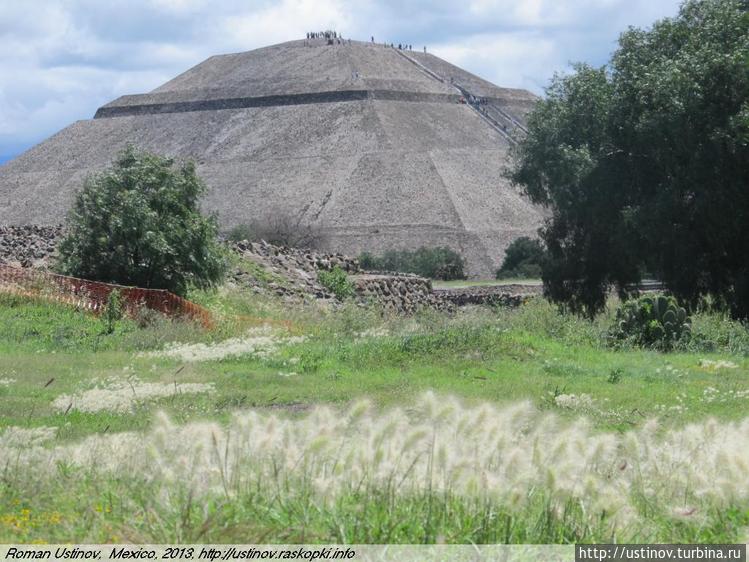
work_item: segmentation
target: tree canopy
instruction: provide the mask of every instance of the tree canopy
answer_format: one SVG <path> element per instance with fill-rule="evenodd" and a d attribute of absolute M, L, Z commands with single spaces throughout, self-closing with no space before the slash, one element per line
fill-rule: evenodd
<path fill-rule="evenodd" d="M 523 278 L 537 278 L 541 272 L 541 265 L 544 259 L 545 251 L 540 241 L 524 236 L 516 239 L 507 247 L 502 265 L 496 272 L 496 279 L 525 277 Z"/>
<path fill-rule="evenodd" d="M 613 283 L 625 297 L 631 284 L 638 282 L 646 270 L 663 281 L 676 296 L 690 303 L 709 293 L 740 317 L 749 317 L 749 92 L 749 3 L 744 0 L 687 0 L 676 17 L 657 22 L 648 30 L 632 28 L 624 32 L 609 64 L 599 69 L 580 64 L 571 75 L 556 75 L 528 121 L 529 133 L 515 151 L 510 177 L 523 187 L 533 202 L 547 206 L 551 216 L 540 233 L 548 250 L 542 273 L 546 295 L 578 312 L 592 315 L 602 309 L 608 287 Z"/>
<path fill-rule="evenodd" d="M 177 164 L 172 160 L 128 146 L 116 159 L 111 168 L 86 180 L 82 190 L 78 192 L 67 220 L 66 235 L 61 243 L 58 269 L 64 273 L 88 279 L 149 288 L 167 289 L 183 295 L 189 286 L 208 287 L 219 281 L 223 274 L 224 262 L 216 237 L 217 230 L 215 218 L 202 216 L 198 207 L 199 198 L 206 188 L 197 175 L 193 162 Z"/>

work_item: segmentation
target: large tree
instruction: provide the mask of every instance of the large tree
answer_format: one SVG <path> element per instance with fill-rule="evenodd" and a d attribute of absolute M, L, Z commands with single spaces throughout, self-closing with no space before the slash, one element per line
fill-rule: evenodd
<path fill-rule="evenodd" d="M 749 16 L 745 0 L 687 0 L 675 18 L 659 21 L 647 30 L 632 28 L 622 34 L 610 64 L 600 69 L 579 64 L 572 75 L 554 77 L 545 97 L 529 117 L 529 133 L 515 151 L 511 175 L 514 182 L 524 187 L 531 200 L 548 207 L 551 215 L 541 233 L 549 252 L 542 272 L 547 296 L 589 316 L 603 308 L 607 288 L 614 283 L 624 295 L 646 270 L 664 281 L 677 296 L 691 303 L 709 292 L 741 318 L 749 316 Z"/>
<path fill-rule="evenodd" d="M 60 246 L 59 270 L 64 273 L 89 279 L 148 288 L 167 289 L 183 295 L 190 285 L 205 287 L 220 281 L 224 267 L 224 261 L 216 239 L 216 223 L 214 218 L 201 216 L 198 206 L 199 198 L 206 188 L 197 175 L 192 161 L 177 164 L 171 159 L 148 153 L 129 146 L 116 158 L 111 168 L 86 180 L 82 190 L 77 194 L 67 222 L 66 235 Z"/>

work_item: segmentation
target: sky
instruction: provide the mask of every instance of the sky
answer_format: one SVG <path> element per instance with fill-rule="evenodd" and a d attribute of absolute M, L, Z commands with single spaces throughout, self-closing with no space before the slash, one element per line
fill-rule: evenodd
<path fill-rule="evenodd" d="M 583 61 L 597 66 L 605 63 L 615 48 L 618 35 L 629 26 L 646 27 L 659 18 L 677 15 L 679 0 L 276 0 L 4 0 L 0 1 L 0 163 L 10 159 L 77 120 L 91 118 L 98 107 L 122 95 L 147 92 L 211 55 L 242 51 L 303 37 L 307 30 L 334 29 L 351 39 L 411 43 L 415 49 L 427 46 L 429 51 L 501 86 L 526 88 L 540 95 L 554 72 L 569 70 L 570 62 Z"/>

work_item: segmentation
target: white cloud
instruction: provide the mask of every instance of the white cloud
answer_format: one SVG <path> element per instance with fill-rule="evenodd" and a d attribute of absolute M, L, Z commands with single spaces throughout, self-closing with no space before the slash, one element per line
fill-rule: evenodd
<path fill-rule="evenodd" d="M 557 47 L 552 39 L 535 32 L 506 33 L 498 36 L 479 35 L 467 37 L 467 41 L 437 45 L 431 50 L 434 54 L 460 67 L 465 68 L 499 85 L 510 87 L 524 88 L 539 93 L 547 78 L 556 70 L 560 70 L 564 63 L 559 63 L 556 56 Z"/>
<path fill-rule="evenodd" d="M 254 12 L 222 18 L 221 25 L 230 44 L 241 44 L 251 42 L 255 45 L 264 45 L 277 43 L 293 38 L 301 38 L 309 30 L 337 29 L 342 30 L 350 27 L 351 21 L 342 4 L 336 1 L 302 0 L 283 0 L 283 1 Z"/>
<path fill-rule="evenodd" d="M 539 94 L 551 75 L 576 59 L 601 65 L 614 49 L 617 35 L 629 25 L 646 26 L 659 17 L 675 14 L 678 0 L 470 0 L 466 3 L 443 0 L 112 0 L 38 0 L 34 2 L 1 2 L 0 10 L 0 156 L 16 154 L 78 119 L 90 118 L 99 106 L 123 94 L 147 92 L 213 54 L 241 51 L 301 37 L 307 30 L 334 28 L 355 39 L 367 40 L 372 34 L 381 40 L 427 45 L 432 52 L 500 85 L 529 88 Z"/>
<path fill-rule="evenodd" d="M 198 12 L 210 3 L 205 0 L 151 0 L 151 4 L 157 9 L 167 13 L 188 14 Z"/>

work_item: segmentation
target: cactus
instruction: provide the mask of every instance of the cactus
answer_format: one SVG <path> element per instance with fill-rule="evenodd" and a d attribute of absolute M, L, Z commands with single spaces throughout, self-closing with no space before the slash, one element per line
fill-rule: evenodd
<path fill-rule="evenodd" d="M 656 324 L 651 327 L 651 332 L 653 340 L 659 341 L 663 339 L 666 334 L 664 327 L 659 324 Z"/>
<path fill-rule="evenodd" d="M 612 339 L 628 339 L 637 345 L 647 347 L 656 347 L 662 349 L 670 349 L 677 340 L 691 337 L 691 320 L 685 308 L 681 307 L 675 298 L 670 296 L 660 295 L 654 298 L 650 297 L 644 297 L 624 303 L 617 312 L 616 321 L 610 332 Z"/>
<path fill-rule="evenodd" d="M 675 324 L 677 320 L 677 315 L 674 308 L 671 307 L 666 310 L 661 319 L 662 323 L 665 325 L 666 323 Z"/>
<path fill-rule="evenodd" d="M 677 313 L 677 319 L 679 324 L 683 324 L 686 322 L 687 318 L 687 314 L 685 308 L 681 307 L 679 307 Z"/>
<path fill-rule="evenodd" d="M 656 305 L 655 312 L 656 310 L 656 315 L 662 317 L 667 310 L 670 305 L 669 299 L 665 296 L 662 295 L 657 297 L 656 301 Z"/>

